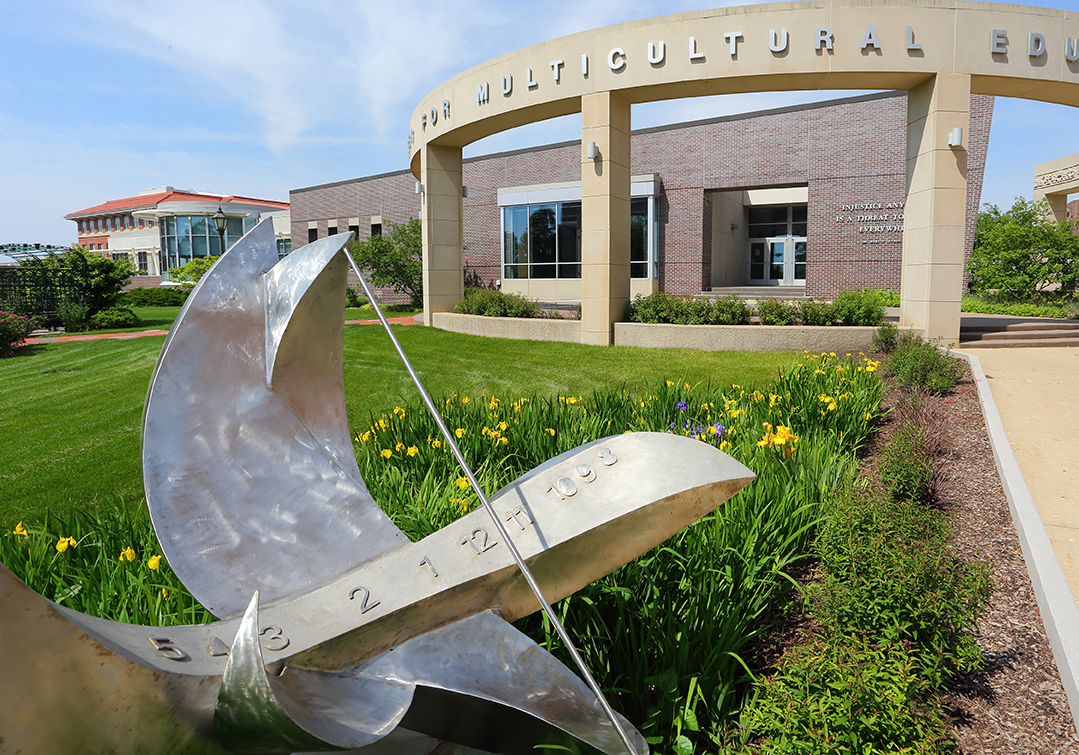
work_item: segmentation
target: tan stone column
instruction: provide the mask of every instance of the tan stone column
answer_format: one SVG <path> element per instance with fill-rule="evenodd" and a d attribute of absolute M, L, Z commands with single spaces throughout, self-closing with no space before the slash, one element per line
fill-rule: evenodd
<path fill-rule="evenodd" d="M 1035 188 L 1033 194 L 1033 201 L 1036 202 L 1042 199 L 1046 199 L 1049 204 L 1053 219 L 1059 222 L 1067 219 L 1067 213 L 1068 193 L 1046 193 L 1044 189 Z"/>
<path fill-rule="evenodd" d="M 623 318 L 630 290 L 630 104 L 615 94 L 602 92 L 582 97 L 582 307 L 581 340 L 585 344 L 610 345 L 613 341 L 613 323 Z M 594 141 L 599 152 L 596 160 L 587 157 L 587 144 Z"/>
<path fill-rule="evenodd" d="M 959 335 L 963 273 L 966 209 L 967 143 L 969 127 L 970 75 L 938 74 L 908 91 L 907 162 L 907 189 L 903 243 L 901 325 L 923 329 L 926 339 L 940 339 L 943 344 L 957 344 Z M 956 126 L 963 129 L 963 146 L 949 147 L 948 135 Z"/>
<path fill-rule="evenodd" d="M 428 145 L 421 150 L 421 182 L 423 186 L 421 210 L 424 301 L 424 325 L 431 325 L 431 313 L 452 311 L 455 305 L 463 296 L 462 161 L 462 148 Z"/>

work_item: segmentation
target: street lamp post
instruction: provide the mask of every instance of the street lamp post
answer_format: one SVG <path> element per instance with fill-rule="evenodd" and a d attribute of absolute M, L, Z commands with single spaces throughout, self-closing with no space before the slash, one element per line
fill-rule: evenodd
<path fill-rule="evenodd" d="M 224 254 L 226 250 L 225 248 L 224 235 L 227 224 L 227 218 L 219 205 L 218 211 L 211 218 L 214 226 L 219 236 L 220 246 L 220 254 Z"/>

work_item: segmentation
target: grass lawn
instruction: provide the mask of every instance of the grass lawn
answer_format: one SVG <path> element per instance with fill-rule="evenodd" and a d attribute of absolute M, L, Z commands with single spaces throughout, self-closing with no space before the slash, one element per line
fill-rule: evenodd
<path fill-rule="evenodd" d="M 345 320 L 373 320 L 377 319 L 377 315 L 373 309 L 352 308 L 346 307 L 345 312 Z M 412 316 L 420 313 L 423 309 L 413 309 L 403 305 L 399 305 L 393 309 L 383 308 L 384 314 L 389 318 L 393 317 Z"/>
<path fill-rule="evenodd" d="M 103 495 L 136 503 L 142 499 L 140 438 L 143 402 L 164 336 L 125 341 L 109 340 L 27 346 L 0 360 L 0 483 L 0 526 L 11 526 L 22 518 L 37 518 L 48 508 L 65 511 L 72 503 L 90 503 Z M 778 368 L 792 364 L 796 353 L 699 352 L 684 350 L 657 350 L 495 339 L 444 332 L 430 328 L 398 326 L 394 329 L 431 394 L 447 393 L 490 394 L 514 398 L 528 394 L 571 395 L 589 394 L 594 386 L 646 386 L 664 378 L 722 384 L 775 378 Z M 366 427 L 369 413 L 387 411 L 415 396 L 411 381 L 380 327 L 358 326 L 345 328 L 345 377 L 349 418 L 354 428 Z"/>

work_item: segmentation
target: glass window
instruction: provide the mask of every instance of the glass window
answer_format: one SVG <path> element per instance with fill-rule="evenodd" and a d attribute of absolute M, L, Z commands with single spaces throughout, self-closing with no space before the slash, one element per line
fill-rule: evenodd
<path fill-rule="evenodd" d="M 581 273 L 581 202 L 567 202 L 559 205 L 560 212 L 558 230 L 558 277 L 565 279 L 580 279 Z"/>
<path fill-rule="evenodd" d="M 504 277 L 512 279 L 528 278 L 528 208 L 524 206 L 504 207 L 504 254 L 505 272 Z"/>
<path fill-rule="evenodd" d="M 534 278 L 556 278 L 555 264 L 556 260 L 556 206 L 552 204 L 533 206 L 529 208 L 530 260 L 529 277 Z"/>
<path fill-rule="evenodd" d="M 336 224 L 328 225 L 328 235 L 334 235 L 338 233 L 338 227 Z"/>
<path fill-rule="evenodd" d="M 191 238 L 187 235 L 183 235 L 176 238 L 178 257 L 177 264 L 181 266 L 186 264 L 191 261 Z"/>
<path fill-rule="evenodd" d="M 208 241 L 206 235 L 193 235 L 191 239 L 192 249 L 193 256 L 200 257 L 208 255 Z"/>
<path fill-rule="evenodd" d="M 137 266 L 141 274 L 147 274 L 149 271 L 149 256 L 147 252 L 140 252 L 137 253 Z"/>
<path fill-rule="evenodd" d="M 382 223 L 371 224 L 371 229 L 370 236 L 382 236 Z"/>
<path fill-rule="evenodd" d="M 241 238 L 244 234 L 244 219 L 232 217 L 234 218 L 228 218 L 226 230 L 226 245 L 230 246 Z"/>
<path fill-rule="evenodd" d="M 308 243 L 311 243 L 318 240 L 318 232 L 317 228 L 308 228 Z"/>
<path fill-rule="evenodd" d="M 750 263 L 751 267 L 750 274 L 750 278 L 754 280 L 764 280 L 764 250 L 765 246 L 764 242 L 757 241 L 750 244 Z"/>
<path fill-rule="evenodd" d="M 788 235 L 788 206 L 768 206 L 762 207 L 758 206 L 749 208 L 748 233 L 749 238 L 758 238 Z"/>
<path fill-rule="evenodd" d="M 648 200 L 645 196 L 631 199 L 630 238 L 630 278 L 644 279 L 648 277 Z"/>
<path fill-rule="evenodd" d="M 278 250 L 279 258 L 283 258 L 291 253 L 291 240 L 286 238 L 280 238 L 276 240 Z"/>
<path fill-rule="evenodd" d="M 792 205 L 792 235 L 797 236 L 807 236 L 807 205 Z"/>
<path fill-rule="evenodd" d="M 354 238 L 358 238 L 359 229 L 359 225 L 353 225 L 349 224 L 348 229 L 349 233 L 353 234 Z"/>

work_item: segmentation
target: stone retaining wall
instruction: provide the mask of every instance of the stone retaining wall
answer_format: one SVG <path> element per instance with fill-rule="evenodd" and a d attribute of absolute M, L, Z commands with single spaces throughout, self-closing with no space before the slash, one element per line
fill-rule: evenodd
<path fill-rule="evenodd" d="M 448 331 L 467 334 L 523 340 L 535 340 L 580 343 L 580 320 L 570 320 L 498 317 L 440 312 L 432 312 L 432 326 Z"/>

